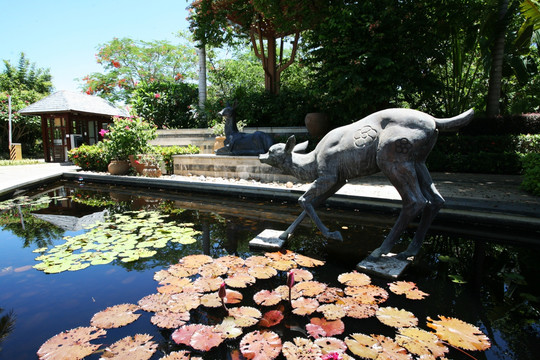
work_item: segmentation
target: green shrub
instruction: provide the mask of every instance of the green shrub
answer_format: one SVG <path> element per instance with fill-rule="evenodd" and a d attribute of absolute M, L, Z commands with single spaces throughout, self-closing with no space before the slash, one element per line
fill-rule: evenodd
<path fill-rule="evenodd" d="M 77 148 L 71 149 L 68 153 L 68 159 L 83 170 L 92 171 L 101 171 L 99 172 L 107 171 L 107 167 L 111 159 L 111 155 L 106 150 L 103 142 L 99 142 L 95 145 L 82 145 Z"/>
<path fill-rule="evenodd" d="M 193 154 L 197 154 L 201 151 L 197 146 L 190 145 L 186 146 L 152 146 L 152 152 L 161 154 L 163 156 L 163 160 L 168 174 L 172 174 L 174 170 L 174 166 L 172 156 L 175 155 Z"/>
<path fill-rule="evenodd" d="M 23 165 L 36 164 L 40 163 L 40 160 L 32 159 L 23 159 L 21 160 L 0 160 L 0 166 Z"/>
<path fill-rule="evenodd" d="M 540 195 L 540 153 L 530 153 L 522 156 L 523 172 L 523 181 L 521 185 L 522 189 L 536 195 Z"/>
<path fill-rule="evenodd" d="M 100 134 L 104 137 L 104 141 L 107 151 L 113 160 L 128 160 L 129 155 L 135 155 L 147 152 L 148 145 L 148 141 L 155 139 L 157 137 L 156 130 L 156 126 L 146 121 L 139 117 L 130 117 L 128 118 L 114 117 L 114 122 L 106 129 L 101 129 Z"/>
<path fill-rule="evenodd" d="M 473 173 L 510 174 L 518 174 L 522 172 L 521 154 L 540 152 L 540 135 L 490 135 L 477 136 L 455 134 L 440 136 L 435 147 L 428 158 L 427 162 L 428 168 L 432 171 L 464 172 Z"/>

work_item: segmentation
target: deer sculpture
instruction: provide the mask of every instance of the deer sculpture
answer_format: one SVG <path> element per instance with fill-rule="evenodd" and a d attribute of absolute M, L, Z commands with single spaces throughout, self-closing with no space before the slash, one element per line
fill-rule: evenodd
<path fill-rule="evenodd" d="M 247 133 L 239 132 L 236 119 L 236 110 L 237 102 L 232 106 L 227 106 L 217 114 L 225 118 L 225 134 L 226 138 L 224 142 L 225 146 L 216 150 L 216 155 L 257 155 L 266 153 L 273 144 L 273 140 L 271 136 L 261 131 L 257 131 L 253 133 Z"/>
<path fill-rule="evenodd" d="M 326 238 L 337 240 L 343 240 L 339 231 L 332 232 L 324 225 L 315 212 L 315 207 L 337 192 L 348 180 L 380 172 L 384 173 L 402 197 L 402 209 L 399 216 L 391 230 L 381 245 L 370 254 L 370 259 L 374 260 L 389 252 L 398 241 L 401 234 L 415 217 L 421 213 L 421 219 L 413 240 L 405 251 L 396 256 L 402 260 L 418 254 L 428 229 L 445 200 L 438 192 L 426 167 L 425 162 L 437 139 L 438 131 L 455 131 L 469 123 L 475 114 L 472 109 L 452 118 L 438 119 L 419 111 L 408 109 L 388 109 L 377 112 L 351 124 L 334 129 L 324 136 L 313 151 L 304 154 L 308 142 L 297 145 L 294 135 L 287 139 L 287 143 L 274 144 L 267 153 L 259 156 L 260 161 L 280 169 L 285 173 L 312 183 L 308 189 L 298 200 L 304 211 L 279 238 L 285 240 L 290 236 L 307 214 Z"/>

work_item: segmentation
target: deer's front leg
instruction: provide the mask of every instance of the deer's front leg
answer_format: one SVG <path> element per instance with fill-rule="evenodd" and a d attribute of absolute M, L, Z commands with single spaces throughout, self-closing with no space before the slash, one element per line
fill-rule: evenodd
<path fill-rule="evenodd" d="M 339 182 L 336 176 L 326 176 L 317 179 L 312 183 L 310 187 L 298 200 L 300 205 L 326 238 L 342 241 L 343 239 L 339 231 L 331 232 L 322 222 L 315 211 L 314 206 L 318 205 L 339 190 L 344 184 L 344 182 Z"/>

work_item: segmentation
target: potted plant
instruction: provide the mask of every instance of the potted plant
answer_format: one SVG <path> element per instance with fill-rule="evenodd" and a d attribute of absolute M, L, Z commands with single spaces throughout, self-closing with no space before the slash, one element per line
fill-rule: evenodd
<path fill-rule="evenodd" d="M 103 129 L 99 132 L 103 137 L 106 148 L 112 159 L 108 169 L 111 174 L 120 175 L 126 174 L 129 170 L 130 165 L 128 160 L 130 155 L 145 153 L 149 146 L 147 142 L 157 137 L 155 129 L 155 125 L 149 123 L 138 117 L 131 117 L 127 118 L 115 117 L 113 122 L 107 130 Z"/>

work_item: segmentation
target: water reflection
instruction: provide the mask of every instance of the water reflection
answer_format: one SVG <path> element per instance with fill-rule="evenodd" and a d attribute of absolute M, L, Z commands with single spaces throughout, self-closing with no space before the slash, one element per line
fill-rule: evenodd
<path fill-rule="evenodd" d="M 2 350 L 1 345 L 3 341 L 7 338 L 14 329 L 15 325 L 15 316 L 13 311 L 8 312 L 7 314 L 2 314 L 5 313 L 4 309 L 0 308 L 0 351 Z"/>
<path fill-rule="evenodd" d="M 24 218 L 24 228 L 16 208 L 2 214 L 2 227 L 22 239 L 22 248 L 52 246 L 66 233 L 61 227 L 34 217 L 30 213 L 45 213 L 51 215 L 71 214 L 79 208 L 78 215 L 98 213 L 106 210 L 110 216 L 136 210 L 153 210 L 170 215 L 171 221 L 194 224 L 195 229 L 200 231 L 195 244 L 187 245 L 169 243 L 151 258 L 125 263 L 116 259 L 112 264 L 95 266 L 82 271 L 38 278 L 35 272 L 28 271 L 24 280 L 21 273 L 10 272 L 0 278 L 0 288 L 10 289 L 13 299 L 0 298 L 4 307 L 16 309 L 21 333 L 13 330 L 13 312 L 0 311 L 0 319 L 10 322 L 12 335 L 5 340 L 7 355 L 17 354 L 17 358 L 26 358 L 19 349 L 28 347 L 27 358 L 34 358 L 36 349 L 50 336 L 76 326 L 86 326 L 93 313 L 118 303 L 133 302 L 156 290 L 156 284 L 152 279 L 154 272 L 177 262 L 182 256 L 204 253 L 216 258 L 228 254 L 246 257 L 253 254 L 247 242 L 265 228 L 284 229 L 297 217 L 299 211 L 297 205 L 278 202 L 254 201 L 216 196 L 193 196 L 189 194 L 86 184 L 82 187 L 66 182 L 60 189 L 42 189 L 33 193 L 36 198 L 43 195 L 66 197 L 32 209 L 20 208 Z M 435 224 L 422 253 L 406 275 L 406 281 L 415 281 L 422 290 L 430 293 L 430 298 L 420 303 L 391 299 L 387 305 L 412 310 L 420 320 L 439 315 L 452 316 L 477 325 L 493 340 L 493 348 L 485 354 L 474 356 L 497 359 L 533 359 L 540 341 L 540 291 L 536 285 L 540 271 L 537 265 L 539 248 L 510 246 L 485 240 L 491 236 L 490 230 L 469 227 L 483 235 L 479 237 L 459 235 L 468 230 L 466 226 L 451 224 Z M 324 268 L 314 270 L 317 280 L 334 283 L 338 274 L 353 269 L 355 264 L 380 244 L 394 220 L 393 216 L 364 212 L 333 209 L 329 211 L 320 210 L 321 218 L 343 233 L 344 243 L 331 242 L 321 236 L 308 219 L 287 243 L 288 248 L 296 252 L 329 260 Z M 169 339 L 171 331 L 158 329 L 147 321 L 148 325 L 136 324 L 140 332 L 155 334 L 163 350 L 176 349 Z M 363 322 L 349 322 L 346 326 L 363 332 L 386 331 L 374 320 Z M 28 328 L 23 327 L 38 314 L 47 314 L 34 330 L 35 344 L 28 345 Z M 0 263 L 0 269 L 35 264 L 26 259 L 24 264 Z M 16 258 L 34 258 L 28 251 L 19 249 Z M 210 319 L 214 314 L 202 311 L 196 315 Z M 54 318 L 58 323 L 57 329 L 47 328 Z M 405 248 L 411 236 L 404 234 L 403 240 Z M 378 285 L 385 285 L 387 280 L 373 279 Z M 33 295 L 17 296 L 22 292 Z"/>

